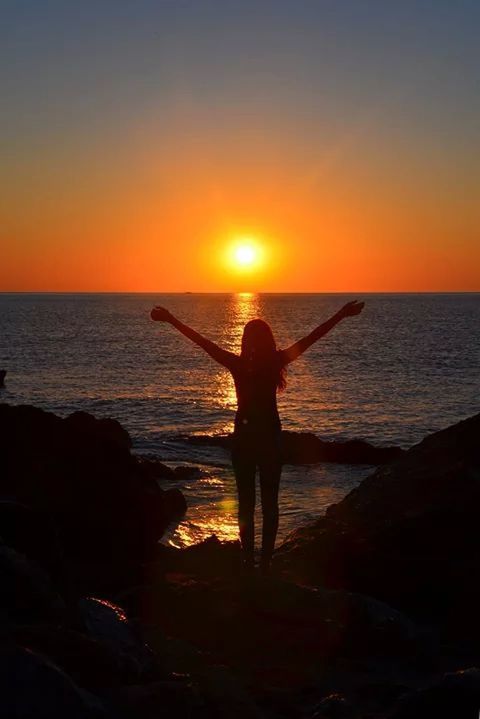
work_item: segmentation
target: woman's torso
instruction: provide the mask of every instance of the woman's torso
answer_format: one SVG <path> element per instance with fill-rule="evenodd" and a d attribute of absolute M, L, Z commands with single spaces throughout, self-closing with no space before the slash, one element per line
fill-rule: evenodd
<path fill-rule="evenodd" d="M 232 372 L 235 385 L 237 400 L 237 410 L 235 418 L 235 433 L 253 432 L 258 433 L 268 433 L 281 431 L 281 424 L 277 404 L 277 390 L 279 371 L 278 353 L 276 353 L 273 362 L 263 367 L 255 367 L 240 357 L 236 367 Z"/>

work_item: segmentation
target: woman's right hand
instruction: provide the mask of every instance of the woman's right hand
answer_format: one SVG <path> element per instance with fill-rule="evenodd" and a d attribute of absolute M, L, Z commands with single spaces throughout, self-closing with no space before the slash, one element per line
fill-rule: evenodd
<path fill-rule="evenodd" d="M 351 301 L 344 305 L 340 311 L 343 317 L 348 317 L 355 316 L 361 313 L 364 307 L 365 303 L 356 301 Z"/>
<path fill-rule="evenodd" d="M 166 309 L 160 306 L 155 306 L 151 311 L 150 316 L 152 320 L 157 321 L 166 322 L 170 322 L 173 317 L 171 313 Z"/>

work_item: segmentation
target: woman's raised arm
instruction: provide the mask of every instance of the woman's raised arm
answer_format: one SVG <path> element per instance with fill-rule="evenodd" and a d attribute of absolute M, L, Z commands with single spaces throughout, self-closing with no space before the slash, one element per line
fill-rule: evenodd
<path fill-rule="evenodd" d="M 166 309 L 157 305 L 152 310 L 150 315 L 152 320 L 164 322 L 171 324 L 186 337 L 199 346 L 211 357 L 220 364 L 231 370 L 238 359 L 237 355 L 222 348 L 179 320 L 175 317 Z"/>
<path fill-rule="evenodd" d="M 296 359 L 308 349 L 313 344 L 326 334 L 337 324 L 344 318 L 360 314 L 364 306 L 364 302 L 352 301 L 347 304 L 327 321 L 317 327 L 308 335 L 296 342 L 288 348 L 281 351 L 281 357 L 284 364 L 288 364 Z"/>

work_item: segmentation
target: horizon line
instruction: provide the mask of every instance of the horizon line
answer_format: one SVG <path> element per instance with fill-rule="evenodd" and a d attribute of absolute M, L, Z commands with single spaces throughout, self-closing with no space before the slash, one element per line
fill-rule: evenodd
<path fill-rule="evenodd" d="M 373 295 L 390 294 L 394 295 L 409 294 L 421 295 L 444 294 L 480 294 L 480 290 L 439 290 L 378 290 L 318 291 L 257 291 L 251 290 L 193 291 L 184 290 L 168 291 L 154 290 L 150 291 L 96 290 L 0 290 L 0 295 L 115 295 L 226 295 L 249 294 L 278 295 L 350 295 L 354 294 Z"/>

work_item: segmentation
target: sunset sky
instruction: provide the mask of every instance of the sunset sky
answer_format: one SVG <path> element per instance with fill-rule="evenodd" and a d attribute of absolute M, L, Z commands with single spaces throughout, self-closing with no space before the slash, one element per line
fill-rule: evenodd
<path fill-rule="evenodd" d="M 474 0 L 115 0 L 0 0 L 1 181 L 0 208 L 0 290 L 7 291 L 438 291 L 479 291 L 480 287 L 480 1 Z M 243 264 L 235 246 L 254 243 L 258 261 Z"/>

